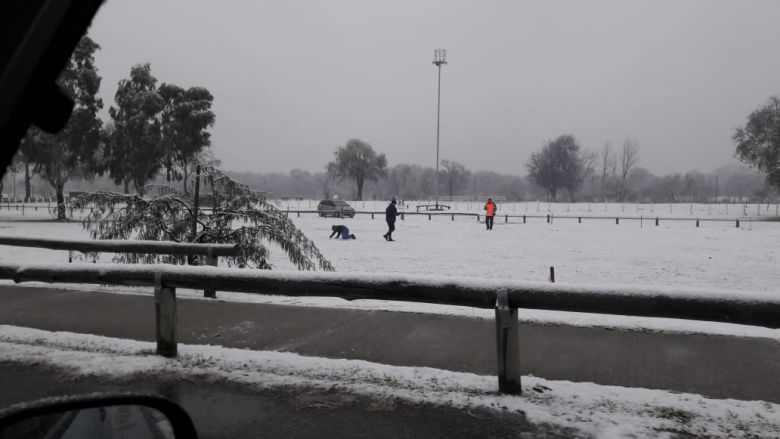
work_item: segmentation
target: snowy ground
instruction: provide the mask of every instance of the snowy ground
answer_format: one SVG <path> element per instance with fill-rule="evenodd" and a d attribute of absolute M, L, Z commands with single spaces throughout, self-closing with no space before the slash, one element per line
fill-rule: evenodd
<path fill-rule="evenodd" d="M 382 218 L 324 219 L 306 214 L 293 218 L 340 272 L 419 274 L 546 282 L 550 265 L 555 267 L 557 281 L 565 283 L 653 285 L 777 293 L 780 223 L 744 221 L 739 229 L 733 223 L 705 222 L 698 228 L 691 222 L 625 222 L 561 220 L 548 224 L 543 220 L 505 224 L 499 217 L 492 232 L 472 219 L 411 216 L 397 223 L 396 242 L 383 241 L 386 226 Z M 532 421 L 570 425 L 601 437 L 618 436 L 657 437 L 661 431 L 684 431 L 696 435 L 777 437 L 780 433 L 780 410 L 775 403 L 707 400 L 701 396 L 553 381 L 525 378 L 526 393 L 520 398 L 494 395 L 495 378 L 436 370 L 392 367 L 362 362 L 299 357 L 291 354 L 238 351 L 218 347 L 182 346 L 183 357 L 173 361 L 151 356 L 152 344 L 69 334 L 55 334 L 0 325 L 0 360 L 35 361 L 45 358 L 54 363 L 75 368 L 81 373 L 107 375 L 104 364 L 123 365 L 122 373 L 175 371 L 204 373 L 257 385 L 288 383 L 343 387 L 355 391 L 465 406 L 474 405 L 525 411 Z M 701 332 L 780 339 L 778 330 L 711 323 L 521 310 L 521 319 L 587 325 L 639 328 L 661 331 Z M 345 302 L 339 299 L 267 297 L 219 292 L 225 300 L 282 303 L 301 305 L 391 309 L 399 311 L 448 313 L 492 319 L 490 310 L 374 301 Z M 87 237 L 78 223 L 50 223 L 45 209 L 27 209 L 23 218 L 20 211 L 0 209 L 0 235 L 80 239 Z M 66 263 L 67 251 L 0 247 L 0 263 Z M 358 238 L 355 242 L 327 238 L 332 224 L 346 224 Z M 668 207 L 674 217 L 683 217 L 686 208 L 700 214 L 702 208 L 685 204 Z M 279 251 L 272 253 L 278 270 L 292 269 Z M 133 290 L 113 288 L 107 290 L 149 294 L 146 288 Z M 587 212 L 588 205 L 570 205 L 569 211 Z M 180 295 L 198 297 L 202 292 L 181 290 Z M 384 210 L 384 203 L 377 202 L 365 209 Z M 520 216 L 523 208 L 536 208 L 530 204 L 513 206 Z M 476 206 L 463 204 L 460 210 L 476 212 Z M 751 206 L 766 217 L 765 206 Z M 306 200 L 295 206 L 306 209 Z"/>

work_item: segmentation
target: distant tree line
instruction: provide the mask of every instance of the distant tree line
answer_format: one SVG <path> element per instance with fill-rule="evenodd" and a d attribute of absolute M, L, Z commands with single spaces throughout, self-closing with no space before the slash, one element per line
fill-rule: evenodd
<path fill-rule="evenodd" d="M 635 140 L 629 139 L 617 151 L 607 143 L 598 154 L 580 154 L 583 168 L 578 187 L 573 192 L 563 186 L 556 201 L 607 202 L 707 202 L 752 201 L 776 199 L 777 194 L 765 181 L 762 173 L 739 164 L 728 165 L 707 173 L 693 170 L 688 172 L 656 175 L 647 169 L 636 165 Z M 521 176 L 490 171 L 474 171 L 455 161 L 444 158 L 440 164 L 439 179 L 439 192 L 442 199 L 480 200 L 490 196 L 513 201 L 548 200 L 550 191 L 533 181 L 530 175 Z M 225 172 L 232 178 L 258 190 L 269 191 L 274 197 L 293 196 L 314 199 L 358 199 L 357 184 L 353 178 L 340 179 L 326 166 L 322 173 L 296 169 L 283 173 Z M 391 166 L 385 165 L 382 175 L 370 180 L 365 180 L 361 195 L 363 199 L 387 199 L 394 197 L 410 200 L 432 200 L 435 196 L 435 168 L 403 163 Z M 76 179 L 70 184 L 73 190 L 121 190 L 123 186 L 117 186 L 107 175 L 88 180 Z M 149 182 L 162 184 L 167 182 L 167 177 L 163 171 Z M 44 192 L 40 178 L 32 178 L 38 193 Z"/>
<path fill-rule="evenodd" d="M 623 202 L 652 202 L 656 203 L 685 202 L 704 203 L 750 201 L 777 199 L 777 195 L 765 183 L 761 174 L 742 165 L 734 164 L 722 167 L 712 172 L 706 173 L 695 171 L 662 175 L 655 175 L 645 168 L 635 167 L 627 176 L 625 184 L 628 189 Z M 295 169 L 287 173 L 268 173 L 226 172 L 231 177 L 254 188 L 270 191 L 274 197 L 295 196 L 311 199 L 338 198 L 347 200 L 356 199 L 354 184 L 349 181 L 333 181 L 326 172 L 312 172 Z M 481 199 L 498 196 L 510 201 L 547 200 L 547 192 L 530 181 L 529 177 L 486 171 L 468 171 L 467 176 L 459 180 L 460 184 L 451 197 L 466 200 Z M 434 196 L 433 183 L 435 179 L 435 168 L 417 165 L 400 164 L 388 167 L 386 176 L 377 180 L 364 188 L 363 200 L 377 199 L 384 200 L 394 197 L 409 200 L 432 200 Z M 604 198 L 599 173 L 590 172 L 572 201 L 587 202 L 618 202 L 611 191 Z M 446 177 L 442 176 L 440 167 L 440 195 L 445 199 L 449 196 Z M 557 201 L 569 201 L 568 196 Z"/>

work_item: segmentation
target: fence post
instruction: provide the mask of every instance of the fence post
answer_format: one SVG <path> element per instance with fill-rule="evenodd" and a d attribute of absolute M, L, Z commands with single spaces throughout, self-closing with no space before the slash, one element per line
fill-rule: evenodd
<path fill-rule="evenodd" d="M 508 223 L 508 215 L 505 215 L 505 223 Z"/>
<path fill-rule="evenodd" d="M 375 219 L 374 216 L 374 212 L 371 213 L 371 218 L 374 219 Z"/>
<path fill-rule="evenodd" d="M 211 247 L 207 248 L 206 264 L 210 266 L 217 267 L 218 265 L 218 257 L 213 255 L 213 249 Z M 216 291 L 212 289 L 204 289 L 204 297 L 209 298 L 216 298 Z"/>
<path fill-rule="evenodd" d="M 619 217 L 616 217 L 615 224 L 618 225 L 619 223 Z"/>
<path fill-rule="evenodd" d="M 700 221 L 697 217 L 696 222 L 696 227 L 699 227 L 700 225 Z"/>
<path fill-rule="evenodd" d="M 581 223 L 582 221 L 582 217 L 578 217 L 578 223 Z"/>
<path fill-rule="evenodd" d="M 738 218 L 736 221 L 736 228 L 739 228 L 740 226 L 740 222 Z"/>
<path fill-rule="evenodd" d="M 658 226 L 659 224 L 659 217 L 656 217 L 655 220 L 655 226 Z"/>
<path fill-rule="evenodd" d="M 522 394 L 519 354 L 519 326 L 517 309 L 509 308 L 507 291 L 498 291 L 496 298 L 495 312 L 496 320 L 496 330 L 499 392 L 507 394 Z"/>
<path fill-rule="evenodd" d="M 550 223 L 550 214 L 547 214 L 546 217 L 547 223 Z"/>
<path fill-rule="evenodd" d="M 523 222 L 525 225 L 526 221 L 526 215 L 523 215 Z"/>
<path fill-rule="evenodd" d="M 454 214 L 453 213 L 451 219 L 453 222 L 455 218 Z"/>
<path fill-rule="evenodd" d="M 428 216 L 429 222 L 431 219 L 431 215 L 429 212 Z"/>
<path fill-rule="evenodd" d="M 162 273 L 158 271 L 155 275 L 155 303 L 157 354 L 167 357 L 175 357 L 177 354 L 177 346 L 176 331 L 177 323 L 175 293 L 175 288 L 167 287 L 162 284 Z"/>

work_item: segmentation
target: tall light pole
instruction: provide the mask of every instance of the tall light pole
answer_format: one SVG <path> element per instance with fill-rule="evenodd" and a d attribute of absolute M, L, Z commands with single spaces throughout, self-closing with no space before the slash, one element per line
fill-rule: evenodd
<path fill-rule="evenodd" d="M 436 163 L 435 192 L 436 195 L 435 210 L 440 210 L 438 202 L 439 202 L 439 157 L 440 117 L 440 106 L 441 84 L 441 66 L 447 64 L 446 59 L 446 49 L 434 49 L 434 57 L 433 64 L 438 67 L 438 83 L 437 106 L 436 146 Z"/>

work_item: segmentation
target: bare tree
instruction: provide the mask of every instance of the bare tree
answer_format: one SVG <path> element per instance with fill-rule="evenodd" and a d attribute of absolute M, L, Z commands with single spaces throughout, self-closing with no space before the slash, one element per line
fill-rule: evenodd
<path fill-rule="evenodd" d="M 603 201 L 607 202 L 607 196 L 608 178 L 611 170 L 614 174 L 615 164 L 615 159 L 613 156 L 613 151 L 610 143 L 606 142 L 600 153 L 601 163 L 601 193 Z"/>
<path fill-rule="evenodd" d="M 326 172 L 326 173 L 317 174 L 315 178 L 318 183 L 319 183 L 322 194 L 324 199 L 331 199 L 332 194 L 331 191 L 331 186 L 332 178 L 331 174 Z"/>
<path fill-rule="evenodd" d="M 627 177 L 630 172 L 639 161 L 639 145 L 635 138 L 628 137 L 624 140 L 620 156 L 620 181 L 617 196 L 619 202 L 624 201 L 629 192 Z"/>
<path fill-rule="evenodd" d="M 445 184 L 448 194 L 450 197 L 454 196 L 456 191 L 465 184 L 470 174 L 468 170 L 461 164 L 452 160 L 445 159 L 441 160 L 442 171 L 440 174 L 440 178 Z"/>

